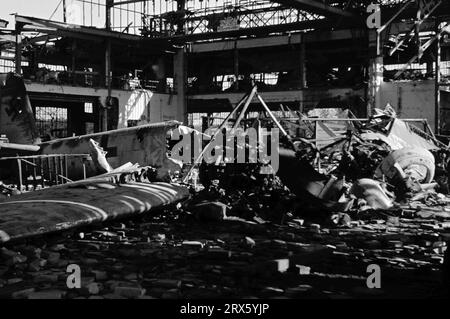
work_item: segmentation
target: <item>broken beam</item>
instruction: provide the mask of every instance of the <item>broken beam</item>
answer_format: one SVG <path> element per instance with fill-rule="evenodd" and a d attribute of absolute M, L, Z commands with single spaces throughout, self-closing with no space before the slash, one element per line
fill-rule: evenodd
<path fill-rule="evenodd" d="M 409 41 L 414 33 L 420 31 L 420 27 L 424 20 L 425 20 L 439 7 L 443 0 L 439 0 L 437 4 L 420 20 L 416 21 L 415 25 L 414 26 L 402 40 L 393 48 L 389 51 L 389 56 L 392 56 L 405 42 Z"/>
<path fill-rule="evenodd" d="M 419 53 L 412 57 L 405 65 L 405 66 L 394 75 L 394 79 L 396 79 L 413 63 L 416 59 L 420 59 L 425 51 L 439 38 L 442 33 L 450 31 L 450 25 L 447 24 L 447 25 L 440 30 L 435 36 L 431 38 L 423 45 L 419 48 Z"/>

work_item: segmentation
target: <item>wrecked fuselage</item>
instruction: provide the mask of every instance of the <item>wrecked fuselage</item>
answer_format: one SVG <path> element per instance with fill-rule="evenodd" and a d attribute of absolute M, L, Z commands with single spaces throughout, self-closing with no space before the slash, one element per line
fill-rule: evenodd
<path fill-rule="evenodd" d="M 173 205 L 189 196 L 189 191 L 186 187 L 171 183 L 155 182 L 163 179 L 167 171 L 180 169 L 167 155 L 167 136 L 173 129 L 178 127 L 181 123 L 173 121 L 56 140 L 43 143 L 38 140 L 32 111 L 22 78 L 10 74 L 0 92 L 1 102 L 0 133 L 8 136 L 0 138 L 0 205 L 0 244 L 11 241 L 92 224 L 143 213 Z M 14 171 L 19 177 L 19 183 L 15 185 L 5 185 L 1 182 L 3 175 L 10 175 Z M 29 182 L 41 185 L 39 191 L 22 193 L 22 186 L 28 186 Z M 4 190 L 8 191 L 7 196 L 3 196 Z"/>
<path fill-rule="evenodd" d="M 173 163 L 167 156 L 167 135 L 169 131 L 178 127 L 181 123 L 175 121 L 159 123 L 92 134 L 87 135 L 54 140 L 40 144 L 41 149 L 39 153 L 43 155 L 54 154 L 69 154 L 73 153 L 78 154 L 92 154 L 91 140 L 96 142 L 106 153 L 106 158 L 109 164 L 114 167 L 118 167 L 128 162 L 139 163 L 144 166 L 151 166 L 164 169 L 180 170 L 180 167 Z M 77 180 L 83 177 L 83 164 L 76 160 L 69 162 L 70 172 L 68 178 L 72 180 Z M 93 160 L 85 164 L 87 177 L 98 174 L 98 168 Z"/>
<path fill-rule="evenodd" d="M 0 90 L 0 134 L 5 135 L 8 141 L 7 143 L 0 141 L 0 159 L 5 157 L 9 159 L 1 161 L 0 180 L 10 180 L 17 181 L 21 179 L 14 175 L 23 175 L 22 179 L 26 180 L 29 176 L 25 173 L 32 170 L 34 175 L 42 171 L 48 171 L 48 176 L 43 176 L 39 183 L 44 184 L 44 179 L 55 179 L 55 176 L 61 176 L 65 181 L 76 180 L 104 173 L 105 162 L 114 167 L 118 167 L 129 162 L 138 163 L 143 166 L 152 166 L 160 170 L 160 179 L 166 179 L 168 172 L 180 171 L 180 165 L 175 164 L 167 155 L 167 136 L 170 131 L 179 126 L 181 122 L 171 121 L 80 136 L 57 139 L 42 143 L 38 136 L 32 109 L 23 80 L 20 76 L 10 73 L 5 78 Z M 80 155 L 71 157 L 63 156 L 74 154 Z M 22 157 L 33 155 L 33 159 Z M 52 180 L 45 184 L 53 185 Z M 98 149 L 92 147 L 98 144 Z M 17 167 L 21 164 L 25 167 Z M 54 156 L 59 158 L 54 160 Z"/>

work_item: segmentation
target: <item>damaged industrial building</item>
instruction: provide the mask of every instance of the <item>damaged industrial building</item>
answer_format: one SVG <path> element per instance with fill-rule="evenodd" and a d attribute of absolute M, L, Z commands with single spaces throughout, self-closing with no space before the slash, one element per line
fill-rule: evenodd
<path fill-rule="evenodd" d="M 0 299 L 242 299 L 449 298 L 450 291 L 450 145 L 450 2 L 439 0 L 45 0 L 36 14 L 8 0 L 0 12 Z"/>

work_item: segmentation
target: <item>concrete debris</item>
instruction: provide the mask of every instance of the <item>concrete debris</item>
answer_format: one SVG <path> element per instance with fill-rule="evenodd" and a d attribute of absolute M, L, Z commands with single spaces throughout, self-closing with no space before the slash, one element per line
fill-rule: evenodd
<path fill-rule="evenodd" d="M 243 167 L 228 165 L 218 168 L 213 166 L 207 165 L 200 167 L 200 181 L 206 188 L 194 194 L 191 200 L 185 203 L 185 209 L 195 215 L 201 220 L 236 220 L 239 218 L 261 224 L 265 223 L 266 220 L 282 219 L 286 208 L 292 206 L 290 193 L 280 181 L 279 177 L 272 175 L 265 175 L 259 174 L 260 164 L 243 165 Z"/>
<path fill-rule="evenodd" d="M 383 265 L 383 276 L 388 279 L 380 295 L 384 297 L 428 296 L 442 284 L 441 268 L 448 267 L 448 252 L 446 242 L 450 237 L 441 217 L 419 218 L 419 210 L 405 209 L 350 212 L 349 216 L 340 216 L 346 221 L 338 225 L 325 222 L 298 224 L 295 215 L 287 216 L 282 224 L 268 223 L 263 225 L 242 219 L 211 222 L 205 228 L 205 223 L 191 214 L 183 214 L 183 211 L 164 210 L 159 214 L 141 216 L 137 219 L 111 223 L 100 229 L 85 229 L 83 240 L 74 232 L 9 244 L 3 248 L 0 258 L 0 296 L 10 298 L 89 298 L 95 296 L 107 299 L 133 298 L 159 298 L 242 297 L 246 296 L 267 297 L 283 296 L 290 297 L 327 297 L 327 291 L 352 297 L 360 296 L 358 289 L 366 281 L 366 266 L 373 263 Z M 66 289 L 66 268 L 69 263 L 77 263 L 83 268 L 82 289 Z M 18 256 L 28 256 L 20 263 L 10 262 Z M 37 262 L 41 266 L 37 272 L 28 266 Z M 120 236 L 122 241 L 110 241 L 115 236 Z"/>
<path fill-rule="evenodd" d="M 266 298 L 318 297 L 333 298 L 361 296 L 376 297 L 399 296 L 399 288 L 404 297 L 437 293 L 449 279 L 449 262 L 450 220 L 448 176 L 449 149 L 438 141 L 385 111 L 380 111 L 366 123 L 356 121 L 345 133 L 332 141 L 317 143 L 302 137 L 296 139 L 285 135 L 279 146 L 279 170 L 270 174 L 260 174 L 271 166 L 263 162 L 240 164 L 234 161 L 185 166 L 167 155 L 166 135 L 180 133 L 199 134 L 175 123 L 105 133 L 93 138 L 86 136 L 41 144 L 44 152 L 73 151 L 72 144 L 84 152 L 90 147 L 90 175 L 95 171 L 95 176 L 34 192 L 28 191 L 0 202 L 4 212 L 0 219 L 0 297 L 38 299 L 113 299 L 249 297 Z M 99 141 L 103 136 L 116 137 L 123 133 L 131 146 L 140 149 L 127 158 L 124 151 L 109 164 Z M 364 288 L 367 266 L 371 264 L 383 265 L 383 290 L 372 293 Z M 83 270 L 81 289 L 66 288 L 67 268 L 70 264 L 80 265 Z M 151 130 L 163 146 L 152 153 L 154 165 L 145 160 Z M 0 184 L 0 191 L 10 197 L 17 188 Z M 321 128 L 327 132 L 326 124 L 321 122 Z M 240 148 L 249 149 L 246 141 Z M 181 176 L 188 168 L 189 174 Z"/>
<path fill-rule="evenodd" d="M 59 291 L 55 290 L 57 291 L 49 291 L 33 292 L 27 295 L 27 298 L 30 299 L 61 299 L 64 297 L 65 293 L 64 291 Z"/>
<path fill-rule="evenodd" d="M 127 298 L 137 298 L 143 296 L 145 293 L 145 289 L 142 288 L 137 285 L 136 286 L 134 285 L 130 286 L 129 284 L 123 284 L 125 285 L 120 284 L 120 285 L 115 287 L 114 292 L 116 295 Z"/>

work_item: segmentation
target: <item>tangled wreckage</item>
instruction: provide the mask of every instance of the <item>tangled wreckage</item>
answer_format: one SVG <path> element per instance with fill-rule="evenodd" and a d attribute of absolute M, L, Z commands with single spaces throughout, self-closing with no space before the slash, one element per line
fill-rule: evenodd
<path fill-rule="evenodd" d="M 144 213 L 168 206 L 206 221 L 237 220 L 260 224 L 270 221 L 277 223 L 299 223 L 301 227 L 305 219 L 312 223 L 323 220 L 340 227 L 348 227 L 361 219 L 377 219 L 381 214 L 391 222 L 400 217 L 431 219 L 427 227 L 442 230 L 440 243 L 448 240 L 450 224 L 449 197 L 449 167 L 450 153 L 448 142 L 435 136 L 425 120 L 401 120 L 392 109 L 376 110 L 374 115 L 366 119 L 353 118 L 350 114 L 343 118 L 308 117 L 298 112 L 289 111 L 287 118 L 277 118 L 254 89 L 246 95 L 219 127 L 205 134 L 184 126 L 177 122 L 167 122 L 55 140 L 41 143 L 35 133 L 32 111 L 22 80 L 11 75 L 1 90 L 0 128 L 3 135 L 0 145 L 1 200 L 0 205 L 0 242 L 7 242 Z M 270 152 L 279 156 L 278 171 L 261 174 L 261 170 L 271 165 L 259 159 L 254 163 L 239 163 L 235 157 L 225 160 L 220 155 L 214 163 L 205 163 L 202 158 L 208 150 L 215 152 L 219 149 L 214 143 L 220 133 L 240 129 L 244 136 L 249 128 L 279 130 L 282 137 L 276 145 L 259 135 L 255 144 L 244 138 L 244 144 L 234 145 L 250 154 L 253 148 L 271 144 Z M 192 150 L 192 163 L 181 163 L 171 147 L 181 138 L 190 139 L 201 136 L 198 153 Z M 248 107 L 255 96 L 261 102 L 265 115 L 257 118 L 245 118 Z M 291 125 L 297 128 L 295 136 L 288 132 Z"/>
<path fill-rule="evenodd" d="M 360 210 L 371 209 L 390 209 L 403 202 L 429 198 L 441 193 L 448 193 L 448 175 L 447 164 L 449 148 L 437 139 L 431 131 L 426 132 L 397 118 L 395 114 L 377 110 L 377 114 L 367 120 L 349 119 L 350 124 L 343 136 L 332 137 L 334 141 L 319 148 L 299 147 L 295 150 L 284 149 L 280 153 L 280 177 L 286 185 L 298 195 L 305 190 L 316 198 L 322 200 L 324 206 L 331 210 L 346 211 L 356 207 Z M 294 167 L 299 171 L 310 172 L 295 179 L 286 167 Z"/>
<path fill-rule="evenodd" d="M 304 209 L 313 208 L 323 209 L 333 212 L 343 212 L 356 209 L 363 211 L 369 209 L 396 209 L 403 203 L 420 202 L 447 203 L 444 194 L 449 193 L 448 176 L 449 147 L 436 138 L 425 120 L 413 120 L 424 125 L 423 131 L 410 121 L 399 120 L 392 109 L 376 110 L 374 115 L 368 119 L 346 118 L 307 118 L 302 114 L 295 119 L 298 126 L 312 127 L 316 124 L 316 139 L 289 135 L 282 123 L 287 122 L 292 124 L 292 110 L 289 119 L 277 120 L 254 88 L 251 93 L 247 94 L 219 127 L 211 131 L 210 135 L 182 126 L 180 122 L 167 122 L 55 140 L 41 143 L 37 137 L 31 108 L 22 79 L 11 75 L 2 89 L 2 123 L 1 162 L 2 192 L 6 199 L 2 204 L 2 211 L 15 211 L 12 217 L 22 215 L 17 208 L 22 207 L 22 199 L 34 207 L 39 203 L 30 201 L 36 196 L 30 190 L 45 189 L 38 193 L 43 206 L 65 202 L 64 195 L 53 195 L 65 188 L 70 195 L 76 188 L 84 188 L 87 194 L 92 194 L 96 183 L 166 182 L 173 181 L 176 174 L 180 174 L 183 165 L 176 155 L 171 153 L 175 137 L 185 139 L 199 136 L 203 139 L 195 144 L 200 148 L 187 156 L 196 156 L 192 165 L 186 161 L 189 171 L 184 177 L 184 185 L 188 186 L 195 179 L 191 174 L 198 166 L 200 181 L 205 187 L 214 186 L 228 188 L 238 186 L 232 178 L 241 179 L 244 174 L 250 175 L 261 170 L 261 166 L 270 165 L 259 160 L 248 161 L 252 148 L 261 149 L 263 143 L 272 144 L 271 154 L 278 153 L 279 159 L 276 175 L 269 176 L 261 175 L 261 179 L 276 181 L 282 189 L 296 195 L 298 201 L 306 200 Z M 248 129 L 256 127 L 260 130 L 263 126 L 281 129 L 282 139 L 277 146 L 260 135 L 256 144 L 244 139 L 236 146 L 246 150 L 248 164 L 235 161 L 237 156 L 230 159 L 221 157 L 210 165 L 201 161 L 208 148 L 217 148 L 212 145 L 221 132 L 245 128 L 240 134 L 246 136 Z M 268 117 L 243 120 L 248 107 L 257 95 Z M 126 202 L 129 213 L 142 212 L 146 206 L 136 205 Z M 168 196 L 169 202 L 183 199 L 188 195 L 179 190 L 173 198 Z M 59 221 L 67 227 L 78 222 L 66 222 L 64 217 Z M 89 199 L 80 195 L 80 208 Z M 106 210 L 106 215 L 117 216 L 121 213 Z M 327 123 L 338 123 L 334 130 L 327 127 Z M 100 184 L 99 189 L 116 189 Z M 9 238 L 8 232 L 3 228 L 4 238 Z M 53 211 L 67 211 L 56 207 Z M 105 210 L 94 205 L 95 209 Z M 175 187 L 168 184 L 163 187 Z M 5 228 L 4 215 L 2 219 Z"/>

